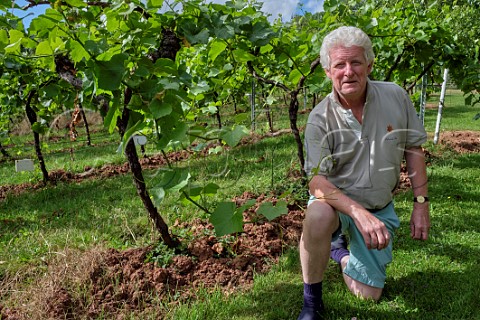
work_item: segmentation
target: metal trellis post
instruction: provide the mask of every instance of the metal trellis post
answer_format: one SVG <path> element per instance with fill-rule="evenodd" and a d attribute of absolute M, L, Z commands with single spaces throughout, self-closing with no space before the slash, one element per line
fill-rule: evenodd
<path fill-rule="evenodd" d="M 250 95 L 251 101 L 251 130 L 254 131 L 256 126 L 255 123 L 255 88 L 255 81 L 252 77 L 251 92 L 251 97 Z"/>

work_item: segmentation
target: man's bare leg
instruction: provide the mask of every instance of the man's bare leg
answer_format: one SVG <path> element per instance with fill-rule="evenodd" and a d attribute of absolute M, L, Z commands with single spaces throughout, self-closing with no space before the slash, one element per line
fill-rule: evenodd
<path fill-rule="evenodd" d="M 382 294 L 384 288 L 379 288 L 370 286 L 358 281 L 353 279 L 344 273 L 343 272 L 343 277 L 346 284 L 349 289 L 352 293 L 358 297 L 366 299 L 372 299 L 378 301 Z M 345 256 L 341 261 L 342 270 L 345 268 L 349 260 L 349 256 Z"/>
<path fill-rule="evenodd" d="M 317 200 L 312 203 L 308 206 L 305 218 L 303 224 L 303 231 L 299 245 L 304 285 L 304 306 L 298 320 L 310 319 L 319 319 L 319 313 L 323 310 L 322 291 L 322 282 L 325 270 L 328 264 L 330 253 L 331 241 L 332 233 L 338 228 L 339 224 L 338 214 L 331 206 L 324 202 Z"/>

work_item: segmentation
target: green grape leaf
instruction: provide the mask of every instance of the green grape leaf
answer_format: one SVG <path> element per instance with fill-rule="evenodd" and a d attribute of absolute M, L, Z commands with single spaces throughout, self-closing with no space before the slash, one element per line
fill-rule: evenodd
<path fill-rule="evenodd" d="M 150 188 L 150 193 L 153 200 L 155 206 L 159 206 L 163 200 L 165 196 L 165 190 L 161 187 L 155 187 L 151 189 Z"/>
<path fill-rule="evenodd" d="M 37 133 L 42 134 L 46 133 L 48 130 L 48 128 L 44 125 L 38 122 L 35 122 L 32 126 L 32 130 Z"/>
<path fill-rule="evenodd" d="M 147 2 L 147 6 L 150 8 L 161 8 L 163 4 L 164 1 L 162 0 L 148 0 Z"/>
<path fill-rule="evenodd" d="M 223 139 L 229 146 L 233 147 L 237 145 L 243 137 L 247 136 L 249 132 L 248 130 L 245 126 L 241 125 L 235 125 L 234 127 L 222 134 L 221 135 L 221 139 Z"/>
<path fill-rule="evenodd" d="M 243 205 L 236 209 L 239 213 L 243 214 L 243 212 L 253 206 L 256 202 L 256 200 L 254 199 L 250 199 L 246 201 L 244 205 Z"/>
<path fill-rule="evenodd" d="M 249 53 L 244 50 L 240 49 L 237 49 L 233 51 L 233 55 L 236 61 L 240 63 L 244 63 L 249 61 L 253 61 L 255 58 L 256 57 Z"/>
<path fill-rule="evenodd" d="M 96 65 L 97 67 L 96 73 L 98 78 L 98 87 L 107 90 L 112 91 L 119 88 L 124 75 L 126 71 L 124 64 L 128 57 L 127 55 L 122 53 L 114 55 L 109 61 L 97 61 Z"/>
<path fill-rule="evenodd" d="M 70 50 L 70 55 L 74 63 L 75 62 L 79 62 L 86 58 L 86 60 L 90 59 L 90 55 L 81 44 L 76 41 L 70 41 L 67 46 Z"/>
<path fill-rule="evenodd" d="M 163 97 L 158 97 L 158 96 L 153 98 L 149 105 L 149 109 L 155 119 L 157 119 L 168 115 L 171 114 L 172 110 L 173 110 L 172 106 L 168 103 L 163 102 Z"/>
<path fill-rule="evenodd" d="M 274 34 L 273 30 L 271 29 L 269 24 L 265 21 L 261 21 L 256 23 L 255 23 L 253 27 L 252 34 L 249 39 L 254 45 L 259 46 L 263 46 L 269 43 L 270 39 Z"/>
<path fill-rule="evenodd" d="M 104 120 L 104 125 L 109 131 L 111 134 L 115 130 L 118 118 L 119 117 L 120 117 L 122 113 L 118 107 L 119 106 L 114 104 L 110 107 L 106 116 Z"/>
<path fill-rule="evenodd" d="M 220 202 L 217 206 L 215 210 L 211 215 L 209 220 L 213 224 L 217 236 L 221 236 L 237 232 L 243 232 L 243 216 L 242 212 L 238 212 L 235 207 L 235 202 Z"/>
<path fill-rule="evenodd" d="M 289 75 L 288 79 L 289 81 L 290 82 L 295 84 L 298 83 L 302 75 L 300 71 L 298 69 L 294 69 Z"/>
<path fill-rule="evenodd" d="M 188 181 L 192 177 L 187 169 L 177 168 L 172 169 L 165 169 L 160 171 L 161 179 L 155 186 L 156 189 L 160 187 L 166 190 L 174 192 L 179 191 L 183 188 L 188 185 Z"/>
<path fill-rule="evenodd" d="M 203 189 L 202 193 L 208 195 L 213 195 L 217 193 L 220 188 L 220 186 L 214 183 L 208 183 Z"/>
<path fill-rule="evenodd" d="M 8 34 L 6 30 L 2 29 L 0 29 L 0 44 L 2 49 L 9 43 Z"/>
<path fill-rule="evenodd" d="M 80 0 L 65 0 L 66 3 L 73 7 L 85 7 L 87 6 L 86 3 Z"/>
<path fill-rule="evenodd" d="M 208 56 L 211 61 L 214 62 L 220 53 L 224 52 L 224 51 L 226 47 L 226 43 L 224 41 L 220 41 L 216 40 L 211 43 L 209 53 L 208 51 Z"/>
<path fill-rule="evenodd" d="M 188 41 L 193 44 L 204 44 L 208 43 L 209 35 L 210 37 L 209 30 L 205 29 L 203 29 L 203 30 L 196 34 L 195 35 L 191 34 L 186 34 L 187 38 Z"/>
<path fill-rule="evenodd" d="M 277 202 L 275 207 L 271 202 L 265 202 L 261 204 L 257 210 L 257 214 L 263 215 L 265 217 L 270 221 L 280 216 L 284 215 L 288 213 L 287 203 L 285 201 L 281 200 Z"/>
<path fill-rule="evenodd" d="M 43 41 L 39 43 L 36 48 L 36 55 L 40 55 L 38 56 L 45 55 L 50 55 L 54 52 L 53 51 L 49 43 L 49 41 Z"/>

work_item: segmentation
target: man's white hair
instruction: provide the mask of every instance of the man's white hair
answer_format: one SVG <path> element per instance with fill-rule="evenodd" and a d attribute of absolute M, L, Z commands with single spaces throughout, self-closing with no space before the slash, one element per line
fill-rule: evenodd
<path fill-rule="evenodd" d="M 330 68 L 330 58 L 329 54 L 331 49 L 338 46 L 347 47 L 357 46 L 363 48 L 366 60 L 370 65 L 374 60 L 375 56 L 373 51 L 372 42 L 366 33 L 357 27 L 348 26 L 344 26 L 336 29 L 327 34 L 324 39 L 320 51 L 320 59 L 322 67 L 328 71 Z"/>

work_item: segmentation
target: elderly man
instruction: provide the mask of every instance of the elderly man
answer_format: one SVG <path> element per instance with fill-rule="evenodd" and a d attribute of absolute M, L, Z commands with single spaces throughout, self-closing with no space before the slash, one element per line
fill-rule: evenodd
<path fill-rule="evenodd" d="M 371 40 L 362 30 L 354 27 L 340 27 L 324 37 L 320 53 L 322 66 L 333 85 L 333 91 L 313 109 L 309 117 L 305 133 L 305 142 L 307 153 L 306 170 L 311 177 L 309 185 L 310 198 L 303 225 L 303 232 L 300 243 L 300 255 L 304 285 L 304 305 L 298 320 L 320 319 L 324 308 L 322 297 L 322 280 L 330 257 L 340 264 L 345 282 L 351 292 L 357 296 L 378 300 L 382 293 L 386 276 L 386 265 L 392 261 L 392 240 L 399 223 L 392 201 L 392 193 L 399 181 L 401 162 L 405 158 L 414 193 L 412 214 L 410 222 L 411 236 L 415 239 L 426 240 L 430 228 L 427 180 L 424 156 L 421 146 L 426 140 L 426 133 L 406 92 L 400 87 L 392 83 L 368 80 L 368 76 L 372 70 L 374 57 Z M 349 236 L 350 249 L 348 249 L 345 233 Z"/>

